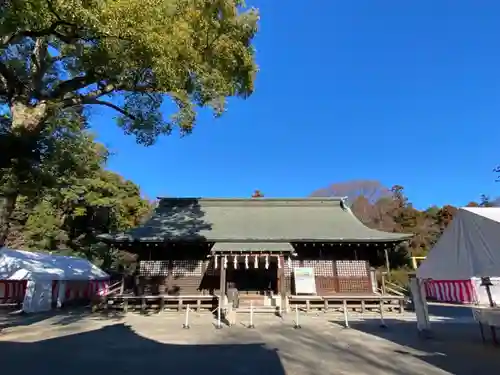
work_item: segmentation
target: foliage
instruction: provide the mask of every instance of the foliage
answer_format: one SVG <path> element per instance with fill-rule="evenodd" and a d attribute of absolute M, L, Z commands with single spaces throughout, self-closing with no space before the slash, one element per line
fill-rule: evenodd
<path fill-rule="evenodd" d="M 0 203 L 0 247 L 4 242 L 18 196 L 42 195 L 46 188 L 53 188 L 62 177 L 56 173 L 78 172 L 78 168 L 87 165 L 67 156 L 72 152 L 62 140 L 70 134 L 75 137 L 88 136 L 82 131 L 90 107 L 106 107 L 116 111 L 118 124 L 128 134 L 134 135 L 139 143 L 150 146 L 160 134 L 170 134 L 173 129 L 179 129 L 181 134 L 190 133 L 195 125 L 197 107 L 210 107 L 217 117 L 224 112 L 226 98 L 233 96 L 248 97 L 253 91 L 256 72 L 252 40 L 257 31 L 258 13 L 255 9 L 245 10 L 243 0 L 6 0 L 1 3 L 0 24 L 0 159 L 2 199 Z M 172 108 L 165 99 L 171 99 L 174 114 L 166 118 L 161 113 Z M 98 147 L 95 143 L 73 142 L 72 146 L 83 145 Z M 75 124 L 83 127 L 74 129 Z"/>
<path fill-rule="evenodd" d="M 108 152 L 86 129 L 85 117 L 75 113 L 70 117 L 65 116 L 51 118 L 29 155 L 20 152 L 19 157 L 10 167 L 1 168 L 0 190 L 6 191 L 17 185 L 18 196 L 10 222 L 10 229 L 7 234 L 7 245 L 12 247 L 63 252 L 67 254 L 80 255 L 108 267 L 120 256 L 99 244 L 96 237 L 100 233 L 126 229 L 137 225 L 150 209 L 149 203 L 141 197 L 139 188 L 131 182 L 114 173 L 104 170 Z M 16 170 L 18 160 L 26 165 Z"/>
<path fill-rule="evenodd" d="M 0 146 L 12 158 L 0 168 L 0 191 L 7 192 L 15 189 L 19 194 L 34 198 L 45 192 L 45 190 L 58 189 L 64 185 L 70 185 L 73 181 L 93 173 L 101 168 L 101 164 L 105 161 L 108 155 L 107 150 L 101 145 L 95 142 L 92 134 L 86 131 L 88 127 L 81 109 L 62 112 L 47 121 L 41 133 L 32 139 L 27 137 L 21 139 L 9 136 L 9 131 L 6 127 L 0 128 L 0 140 L 5 141 Z"/>
<path fill-rule="evenodd" d="M 185 133 L 192 131 L 196 116 L 195 106 L 210 106 L 218 116 L 224 112 L 225 98 L 232 96 L 246 97 L 252 94 L 254 78 L 257 71 L 251 42 L 257 30 L 258 14 L 256 10 L 242 11 L 244 4 L 242 0 L 20 0 L 8 0 L 3 3 L 0 18 L 0 102 L 9 109 L 4 115 L 10 118 L 13 129 L 23 129 L 34 135 L 43 129 L 44 119 L 67 109 L 87 105 L 105 106 L 117 111 L 119 125 L 128 133 L 135 135 L 140 143 L 151 144 L 159 134 L 170 133 L 175 126 Z M 178 110 L 171 118 L 164 119 L 160 110 L 165 97 L 171 98 Z M 121 96 L 119 100 L 110 100 L 115 95 Z"/>
<path fill-rule="evenodd" d="M 32 249 L 56 251 L 66 254 L 83 256 L 99 264 L 105 268 L 109 268 L 117 258 L 123 255 L 99 243 L 96 236 L 102 233 L 124 230 L 139 225 L 141 221 L 151 210 L 149 202 L 141 198 L 139 188 L 133 183 L 112 172 L 101 170 L 98 173 L 78 181 L 56 194 L 47 194 L 33 207 L 25 196 L 20 198 L 14 212 L 13 221 L 7 242 L 8 246 Z"/>
<path fill-rule="evenodd" d="M 383 186 L 380 182 L 369 180 L 356 180 L 340 183 L 336 183 L 314 192 L 312 196 L 346 196 L 350 199 L 352 212 L 366 225 L 371 228 L 389 232 L 410 233 L 415 234 L 408 244 L 403 244 L 398 248 L 391 251 L 390 256 L 391 265 L 397 268 L 409 266 L 409 256 L 425 256 L 452 220 L 458 209 L 450 204 L 442 207 L 432 206 L 424 210 L 419 210 L 414 207 L 406 196 L 402 186 L 396 185 L 389 189 Z M 469 202 L 466 206 L 473 207 L 489 207 L 497 205 L 497 201 L 483 195 L 479 203 Z M 378 263 L 383 264 L 383 259 Z"/>

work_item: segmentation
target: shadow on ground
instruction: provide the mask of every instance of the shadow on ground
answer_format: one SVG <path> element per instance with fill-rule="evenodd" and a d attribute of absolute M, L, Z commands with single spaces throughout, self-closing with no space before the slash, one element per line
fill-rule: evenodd
<path fill-rule="evenodd" d="M 183 374 L 187 375 L 204 373 L 209 375 L 232 374 L 266 374 L 281 375 L 286 374 L 275 350 L 269 349 L 262 344 L 222 345 L 185 345 L 165 344 L 150 340 L 135 333 L 129 326 L 119 323 L 97 330 L 35 342 L 25 343 L 0 341 L 0 353 L 2 353 L 2 370 L 8 373 L 19 373 L 23 374 L 36 373 L 40 375 L 52 375 L 61 371 L 74 375 L 92 374 L 136 374 L 159 373 Z"/>
<path fill-rule="evenodd" d="M 106 320 L 117 321 L 122 319 L 123 314 L 112 312 L 93 313 L 90 308 L 79 308 L 81 309 L 61 310 L 54 310 L 30 314 L 26 314 L 18 312 L 6 311 L 0 311 L 0 331 L 11 328 L 24 327 L 28 327 L 49 320 L 51 325 L 58 326 L 63 326 L 73 324 L 85 319 L 91 318 L 94 320 Z"/>
<path fill-rule="evenodd" d="M 483 345 L 477 324 L 445 322 L 432 324 L 432 338 L 425 338 L 418 335 L 415 322 L 407 322 L 389 319 L 385 321 L 387 328 L 383 328 L 375 321 L 358 321 L 350 323 L 350 328 L 383 339 L 398 345 L 398 349 L 393 350 L 393 358 L 403 355 L 409 358 L 417 358 L 435 367 L 456 375 L 465 375 L 496 372 L 500 367 L 500 348 L 493 346 L 490 341 Z M 330 321 L 336 324 L 344 324 L 340 321 Z M 391 361 L 390 354 L 387 360 Z"/>

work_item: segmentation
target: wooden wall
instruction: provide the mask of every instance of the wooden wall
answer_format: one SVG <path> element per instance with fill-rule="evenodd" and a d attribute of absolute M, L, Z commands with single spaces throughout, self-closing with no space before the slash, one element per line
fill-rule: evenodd
<path fill-rule="evenodd" d="M 202 294 L 213 294 L 219 292 L 220 282 L 220 267 L 214 270 L 213 263 L 205 260 L 169 260 L 165 261 L 140 261 L 140 282 L 145 294 L 193 295 Z M 288 294 L 296 294 L 293 277 L 293 267 L 313 267 L 315 274 L 317 295 L 330 295 L 340 293 L 369 293 L 373 290 L 369 270 L 369 264 L 365 261 L 304 260 L 293 259 L 290 266 L 288 262 L 284 262 L 282 282 L 284 282 L 284 291 Z M 270 270 L 261 270 L 265 272 Z"/>
<path fill-rule="evenodd" d="M 291 268 L 285 261 L 284 273 L 285 279 L 286 291 L 291 294 L 296 294 L 293 277 L 293 268 L 300 267 L 310 267 L 314 269 L 316 285 L 316 291 L 318 295 L 331 295 L 339 293 L 372 293 L 372 285 L 370 275 L 368 262 L 364 261 L 354 261 L 316 260 L 312 259 L 308 260 L 299 260 L 295 259 L 291 261 Z"/>
<path fill-rule="evenodd" d="M 293 278 L 293 267 L 312 267 L 315 271 L 317 295 L 329 295 L 339 293 L 372 293 L 372 286 L 369 268 L 371 259 L 375 257 L 378 249 L 368 246 L 337 244 L 326 244 L 294 243 L 293 246 L 298 255 L 292 259 L 291 268 L 287 261 L 287 255 L 282 258 L 283 269 L 278 269 L 279 277 L 279 289 L 288 294 L 295 294 Z M 175 244 L 153 249 L 142 246 L 139 256 L 140 261 L 139 272 L 139 277 L 141 288 L 145 294 L 193 295 L 218 293 L 220 285 L 220 266 L 215 270 L 212 262 L 206 259 L 210 249 L 210 245 L 192 243 L 194 244 Z M 232 268 L 232 262 L 228 262 L 228 268 Z"/>
<path fill-rule="evenodd" d="M 140 284 L 144 289 L 144 294 L 194 295 L 213 293 L 219 286 L 219 273 L 215 274 L 209 271 L 208 261 L 204 260 L 163 260 L 161 261 L 141 261 L 139 267 L 139 272 Z"/>

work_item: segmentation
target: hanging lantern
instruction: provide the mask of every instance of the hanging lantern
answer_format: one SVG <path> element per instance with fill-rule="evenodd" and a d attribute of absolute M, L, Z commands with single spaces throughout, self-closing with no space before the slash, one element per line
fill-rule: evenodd
<path fill-rule="evenodd" d="M 214 260 L 214 268 L 217 269 L 218 267 L 218 255 L 215 255 Z"/>
<path fill-rule="evenodd" d="M 268 269 L 269 267 L 269 257 L 267 254 L 265 257 L 265 269 Z"/>
<path fill-rule="evenodd" d="M 245 255 L 245 268 L 248 269 L 249 267 L 248 259 L 248 255 Z"/>
<path fill-rule="evenodd" d="M 235 269 L 237 269 L 237 255 L 235 255 L 233 259 L 234 270 Z"/>
<path fill-rule="evenodd" d="M 227 267 L 227 256 L 224 256 L 223 266 L 225 270 Z"/>
<path fill-rule="evenodd" d="M 279 269 L 281 268 L 280 256 L 278 256 L 280 255 L 276 256 L 278 270 Z"/>
<path fill-rule="evenodd" d="M 258 267 L 258 258 L 256 254 L 254 257 L 254 268 L 257 269 Z"/>

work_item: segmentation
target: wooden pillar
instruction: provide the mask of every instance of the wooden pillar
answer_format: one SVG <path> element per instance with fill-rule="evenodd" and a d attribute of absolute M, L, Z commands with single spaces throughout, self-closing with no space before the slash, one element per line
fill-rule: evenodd
<path fill-rule="evenodd" d="M 170 290 L 173 286 L 174 277 L 173 273 L 174 269 L 173 261 L 174 260 L 170 259 L 168 261 L 168 271 L 166 280 L 165 291 L 168 296 Z"/>
<path fill-rule="evenodd" d="M 383 295 L 387 294 L 386 293 L 386 287 L 385 283 L 386 279 L 385 281 L 386 274 L 383 272 L 381 272 L 381 290 Z"/>
<path fill-rule="evenodd" d="M 221 304 L 221 307 L 225 307 L 224 304 L 225 304 L 226 288 L 226 269 L 224 266 L 224 261 L 223 257 L 221 257 L 220 266 L 219 264 L 220 270 L 220 299 L 219 303 Z"/>
<path fill-rule="evenodd" d="M 385 260 L 386 264 L 386 269 L 389 280 L 391 280 L 390 264 L 389 259 L 388 250 L 386 246 L 384 249 Z"/>

